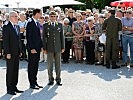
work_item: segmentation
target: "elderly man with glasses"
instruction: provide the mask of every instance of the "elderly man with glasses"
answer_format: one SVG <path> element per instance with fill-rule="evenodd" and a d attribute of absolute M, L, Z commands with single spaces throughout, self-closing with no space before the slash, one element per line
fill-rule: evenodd
<path fill-rule="evenodd" d="M 122 38 L 123 54 L 123 60 L 124 66 L 127 66 L 128 60 L 128 44 L 130 48 L 130 67 L 133 67 L 133 17 L 132 16 L 133 12 L 131 10 L 127 10 L 126 13 L 126 17 L 123 17 L 122 20 L 123 29 L 122 27 L 123 31 Z"/>

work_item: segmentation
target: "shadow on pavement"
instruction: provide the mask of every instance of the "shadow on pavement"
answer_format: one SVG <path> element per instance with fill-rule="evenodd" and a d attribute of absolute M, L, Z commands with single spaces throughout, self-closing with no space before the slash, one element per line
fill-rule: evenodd
<path fill-rule="evenodd" d="M 105 80 L 106 81 L 111 81 L 116 79 L 120 79 L 122 77 L 120 76 L 125 76 L 125 78 L 133 78 L 133 68 L 122 67 L 119 69 L 107 69 L 106 67 L 100 66 L 91 65 L 87 65 L 83 63 L 79 64 L 79 63 L 77 64 L 72 61 L 70 63 L 66 64 L 61 64 L 61 67 L 62 71 L 67 71 L 69 73 L 74 73 L 76 71 L 80 71 L 82 75 L 83 74 L 87 74 L 90 73 L 99 77 L 100 78 Z M 42 71 L 47 70 L 47 63 L 39 63 L 39 71 Z M 27 69 L 28 63 L 25 61 L 20 61 L 20 69 Z M 0 68 L 5 69 L 6 67 L 5 68 L 6 64 L 5 66 L 5 60 L 0 60 Z"/>
<path fill-rule="evenodd" d="M 118 79 L 120 79 L 122 74 L 123 76 L 124 74 L 125 78 L 133 78 L 133 68 L 123 67 L 122 67 L 119 69 L 107 69 L 106 67 L 100 66 L 91 65 L 81 64 L 69 63 L 71 64 L 62 64 L 62 69 L 63 71 L 67 71 L 69 73 L 74 73 L 76 71 L 81 71 L 82 74 L 86 74 L 90 73 L 99 77 L 100 78 L 105 80 L 106 81 L 110 81 Z"/>
<path fill-rule="evenodd" d="M 29 90 L 24 91 L 24 93 L 23 93 L 18 97 L 12 99 L 15 100 L 32 100 L 33 97 L 34 99 L 35 100 L 50 100 L 55 96 L 58 94 L 55 92 L 58 87 L 59 86 L 55 85 L 53 86 L 49 87 L 51 86 L 45 86 L 41 91 L 37 90 L 34 91 L 40 91 L 36 93 L 33 93 L 32 95 L 33 90 L 31 89 L 27 89 Z"/>
<path fill-rule="evenodd" d="M 9 100 L 14 96 L 12 95 L 6 94 L 1 97 L 0 96 L 0 100 Z"/>

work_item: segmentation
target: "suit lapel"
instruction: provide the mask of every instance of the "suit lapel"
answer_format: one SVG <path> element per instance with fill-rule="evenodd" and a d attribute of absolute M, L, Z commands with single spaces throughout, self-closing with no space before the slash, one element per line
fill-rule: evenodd
<path fill-rule="evenodd" d="M 15 34 L 16 36 L 19 36 L 17 35 L 16 31 L 11 23 L 11 22 L 8 23 L 11 28 L 11 30 L 13 32 L 13 34 Z M 19 34 L 19 31 L 18 31 Z M 19 28 L 17 27 L 17 28 Z M 19 29 L 18 29 L 19 30 Z"/>
<path fill-rule="evenodd" d="M 36 24 L 36 23 L 33 19 L 32 17 L 32 22 L 33 22 L 35 27 L 40 30 L 40 29 Z"/>

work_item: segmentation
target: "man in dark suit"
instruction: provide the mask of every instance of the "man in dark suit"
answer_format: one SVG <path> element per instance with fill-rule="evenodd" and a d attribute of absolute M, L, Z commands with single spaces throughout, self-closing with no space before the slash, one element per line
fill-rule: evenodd
<path fill-rule="evenodd" d="M 61 70 L 61 53 L 65 52 L 64 51 L 65 46 L 64 43 L 64 36 L 63 31 L 62 24 L 57 22 L 56 20 L 57 18 L 56 12 L 52 11 L 51 13 L 50 11 L 50 21 L 48 23 L 44 24 L 43 31 L 43 44 L 45 53 L 49 54 L 48 55 L 47 57 L 48 67 L 48 71 L 49 81 L 48 85 L 53 85 L 54 81 L 53 72 L 53 60 L 55 60 L 55 65 L 56 79 L 55 79 L 57 83 L 57 85 L 63 85 L 59 82 L 61 82 L 61 76 L 60 78 Z"/>
<path fill-rule="evenodd" d="M 29 21 L 27 24 L 26 31 L 27 44 L 28 54 L 28 77 L 30 85 L 30 88 L 35 89 L 43 88 L 43 87 L 38 85 L 37 82 L 37 75 L 39 63 L 40 55 L 41 48 L 43 47 L 41 37 L 40 28 L 39 30 L 38 20 L 42 15 L 42 13 L 40 9 L 34 9 L 33 12 L 33 16 Z"/>
<path fill-rule="evenodd" d="M 18 15 L 17 13 L 12 11 L 13 12 L 10 12 L 9 16 L 9 20 L 8 24 L 3 26 L 3 41 L 6 60 L 7 69 L 6 78 L 7 93 L 12 95 L 16 95 L 16 93 L 21 93 L 24 92 L 17 89 L 18 78 L 19 62 L 19 58 L 21 51 L 20 35 L 19 32 L 20 34 L 20 29 L 18 25 L 17 26 L 18 20 Z"/>
<path fill-rule="evenodd" d="M 105 30 L 107 34 L 105 35 L 107 36 L 106 43 L 106 56 L 107 54 L 106 59 L 106 68 L 110 68 L 110 63 L 112 60 L 112 69 L 116 69 L 121 67 L 117 65 L 116 64 L 118 57 L 119 44 L 119 40 L 118 36 L 119 36 L 118 32 L 122 30 L 122 25 L 121 20 L 115 17 L 115 10 L 110 10 L 109 12 L 111 15 L 109 18 L 104 21 L 103 26 L 103 30 Z"/>

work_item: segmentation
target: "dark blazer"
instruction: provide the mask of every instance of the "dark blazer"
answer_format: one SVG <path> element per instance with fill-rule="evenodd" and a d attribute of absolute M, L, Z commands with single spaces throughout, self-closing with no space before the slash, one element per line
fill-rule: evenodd
<path fill-rule="evenodd" d="M 19 55 L 22 50 L 21 42 L 20 35 L 20 29 L 18 25 L 17 26 L 18 33 L 17 35 L 16 31 L 10 21 L 8 24 L 3 26 L 3 42 L 4 50 L 5 54 L 18 55 Z"/>
<path fill-rule="evenodd" d="M 27 25 L 26 30 L 27 46 L 27 49 L 30 50 L 34 49 L 39 52 L 40 52 L 40 51 L 43 46 L 41 36 L 40 30 L 37 26 L 34 20 L 32 18 L 28 21 Z"/>
<path fill-rule="evenodd" d="M 65 48 L 64 40 L 63 27 L 61 23 L 57 23 L 56 21 L 55 27 L 54 25 L 53 27 L 49 21 L 48 23 L 44 24 L 43 29 L 43 42 L 44 50 L 47 50 L 49 52 L 61 52 L 62 49 L 66 49 Z"/>

